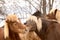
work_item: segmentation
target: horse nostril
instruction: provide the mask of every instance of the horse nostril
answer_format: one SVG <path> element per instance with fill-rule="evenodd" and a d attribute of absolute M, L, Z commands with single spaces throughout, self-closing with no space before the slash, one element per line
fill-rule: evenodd
<path fill-rule="evenodd" d="M 27 29 L 24 30 L 27 31 Z"/>
<path fill-rule="evenodd" d="M 29 29 L 27 28 L 26 27 L 25 32 L 29 32 Z"/>

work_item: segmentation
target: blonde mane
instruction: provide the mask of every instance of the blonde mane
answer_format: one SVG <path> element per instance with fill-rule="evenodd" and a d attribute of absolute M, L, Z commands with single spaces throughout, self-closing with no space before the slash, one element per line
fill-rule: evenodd
<path fill-rule="evenodd" d="M 25 25 L 23 25 L 16 15 L 11 14 L 7 16 L 5 21 L 5 25 L 4 25 L 4 37 L 5 39 L 10 37 L 13 38 L 13 40 L 17 40 L 21 38 L 18 36 L 19 35 L 19 33 L 24 33 L 25 32 L 25 28 L 26 28 Z M 14 37 L 14 36 L 16 36 Z M 17 37 L 15 38 L 15 37 Z"/>
<path fill-rule="evenodd" d="M 9 30 L 8 25 L 5 21 L 4 30 L 4 38 L 7 39 L 5 38 L 9 37 Z"/>
<path fill-rule="evenodd" d="M 42 21 L 40 17 L 38 20 L 36 16 L 31 16 L 31 17 L 27 19 L 28 20 L 26 21 L 31 20 L 36 22 L 38 31 L 40 31 L 42 27 Z"/>
<path fill-rule="evenodd" d="M 12 22 L 17 20 L 18 18 L 17 19 L 16 15 L 10 14 L 6 17 L 4 28 L 4 36 L 5 40 L 7 38 L 9 38 L 9 32 L 8 23 L 6 23 L 11 21 L 12 21 Z M 7 22 L 6 22 L 6 21 L 7 21 Z"/>

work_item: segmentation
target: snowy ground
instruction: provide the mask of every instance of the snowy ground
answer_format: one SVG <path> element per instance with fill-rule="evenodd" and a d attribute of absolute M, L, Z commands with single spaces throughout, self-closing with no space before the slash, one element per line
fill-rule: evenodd
<path fill-rule="evenodd" d="M 17 15 L 17 17 L 21 18 L 22 23 L 24 23 L 28 17 L 36 11 L 36 9 L 35 8 L 37 8 L 39 10 L 40 2 L 39 1 L 41 1 L 41 0 L 33 0 L 33 1 L 32 0 L 29 0 L 30 2 L 28 2 L 28 0 L 2 0 L 2 1 L 0 1 L 0 10 L 2 10 L 2 13 L 4 13 L 4 14 L 14 14 L 15 13 Z M 60 8 L 59 4 L 60 4 L 60 0 L 57 1 L 57 0 L 54 1 L 54 3 L 53 3 L 53 8 L 56 8 L 59 9 Z M 0 19 L 0 27 L 4 24 L 4 20 L 2 20 Z M 4 19 L 5 16 L 4 15 L 2 16 L 2 15 L 0 15 L 0 17 L 2 17 Z M 48 1 L 46 0 L 48 5 Z M 33 6 L 35 6 L 35 8 Z M 31 4 L 30 4 L 31 1 Z M 31 4 L 33 4 L 31 5 Z M 32 5 L 34 5 L 32 6 Z M 0 14 L 2 14 L 0 13 Z M 38 4 L 38 5 L 37 4 Z M 47 9 L 48 9 L 48 8 Z"/>
<path fill-rule="evenodd" d="M 1 1 L 0 4 L 0 11 L 1 9 L 3 13 L 8 14 L 14 14 L 14 12 L 17 16 L 17 17 L 21 18 L 22 23 L 26 22 L 26 19 L 37 10 L 32 6 L 31 5 L 28 1 L 22 0 L 4 0 L 4 2 Z M 1 20 L 0 18 L 0 27 L 4 25 L 4 20 Z M 4 16 L 0 15 L 1 19 L 2 18 L 6 17 L 3 15 Z M 38 6 L 39 5 L 34 4 L 35 5 L 36 5 L 37 8 Z M 32 3 L 33 3 L 33 2 L 32 1 Z M 31 7 L 31 8 L 30 9 L 30 7 Z"/>

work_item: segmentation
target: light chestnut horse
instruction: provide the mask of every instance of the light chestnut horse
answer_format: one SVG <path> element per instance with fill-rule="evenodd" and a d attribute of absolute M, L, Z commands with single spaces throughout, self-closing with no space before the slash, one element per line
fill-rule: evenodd
<path fill-rule="evenodd" d="M 60 23 L 60 10 L 56 9 L 51 9 L 50 13 L 47 15 L 48 20 L 49 19 L 52 19 L 57 20 L 58 23 Z"/>
<path fill-rule="evenodd" d="M 33 31 L 28 32 L 23 34 L 20 34 L 20 36 L 21 40 L 41 40 L 37 34 Z"/>
<path fill-rule="evenodd" d="M 24 33 L 26 30 L 25 24 L 24 26 L 19 19 L 18 19 L 16 15 L 11 14 L 7 16 L 5 21 L 4 30 L 4 39 L 7 40 L 20 40 L 19 33 Z"/>
<path fill-rule="evenodd" d="M 47 14 L 47 18 L 50 19 L 56 19 L 56 15 L 57 9 L 51 9 L 51 11 Z"/>
<path fill-rule="evenodd" d="M 4 31 L 3 30 L 5 29 L 1 28 L 0 29 L 0 40 L 4 40 Z"/>
<path fill-rule="evenodd" d="M 59 24 L 60 22 L 60 10 L 57 9 L 56 15 L 56 19 L 58 22 Z"/>

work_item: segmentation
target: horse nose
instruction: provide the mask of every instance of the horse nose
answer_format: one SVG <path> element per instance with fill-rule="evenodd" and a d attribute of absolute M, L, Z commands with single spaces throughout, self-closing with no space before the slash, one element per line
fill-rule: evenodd
<path fill-rule="evenodd" d="M 29 32 L 29 29 L 27 28 L 24 30 L 27 32 Z"/>
<path fill-rule="evenodd" d="M 28 31 L 26 28 L 25 31 Z"/>

